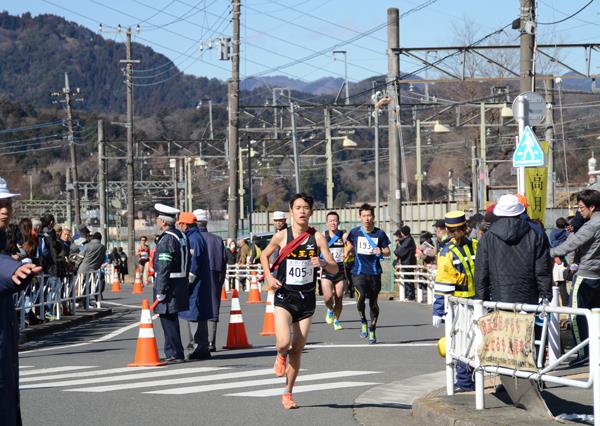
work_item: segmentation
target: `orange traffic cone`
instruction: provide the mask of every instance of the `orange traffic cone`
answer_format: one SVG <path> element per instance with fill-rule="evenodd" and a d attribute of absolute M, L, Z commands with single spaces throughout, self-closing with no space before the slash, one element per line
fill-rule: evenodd
<path fill-rule="evenodd" d="M 252 270 L 250 273 L 250 288 L 249 297 L 247 301 L 248 304 L 256 304 L 263 303 L 261 299 L 260 292 L 259 287 L 258 289 L 257 272 Z"/>
<path fill-rule="evenodd" d="M 224 286 L 222 287 L 221 296 L 221 301 L 225 301 L 228 300 L 226 292 Z"/>
<path fill-rule="evenodd" d="M 227 344 L 222 348 L 227 349 L 243 349 L 252 347 L 248 341 L 238 296 L 238 290 L 232 289 L 230 319 L 228 329 Z"/>
<path fill-rule="evenodd" d="M 111 290 L 111 292 L 117 292 L 117 293 L 121 291 L 118 269 L 116 266 L 114 269 L 113 276 L 113 280 Z"/>
<path fill-rule="evenodd" d="M 138 266 L 136 269 L 135 277 L 132 294 L 143 294 L 143 286 L 142 282 L 141 275 L 140 267 Z"/>
<path fill-rule="evenodd" d="M 263 330 L 258 335 L 265 336 L 275 336 L 274 319 L 274 292 L 269 289 L 267 298 L 263 324 Z"/>
<path fill-rule="evenodd" d="M 142 306 L 140 325 L 134 362 L 128 364 L 129 367 L 158 366 L 166 364 L 164 362 L 160 362 L 158 352 L 157 343 L 154 335 L 150 309 L 149 302 L 147 299 L 143 299 Z"/>

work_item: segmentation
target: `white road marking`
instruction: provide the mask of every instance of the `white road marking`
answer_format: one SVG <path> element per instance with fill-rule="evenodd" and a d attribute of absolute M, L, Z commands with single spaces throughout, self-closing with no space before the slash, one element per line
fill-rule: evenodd
<path fill-rule="evenodd" d="M 195 377 L 188 377 L 175 379 L 159 380 L 146 382 L 92 387 L 86 388 L 67 389 L 64 391 L 75 392 L 103 392 L 150 387 L 177 385 L 212 381 L 234 379 L 238 379 L 242 378 L 273 374 L 273 370 L 271 367 L 267 369 L 254 370 L 248 371 L 217 374 Z"/>
<path fill-rule="evenodd" d="M 53 382 L 29 384 L 20 386 L 21 390 L 29 389 L 61 387 L 100 383 L 116 382 L 120 381 L 135 380 L 173 375 L 178 375 L 200 373 L 219 370 L 221 368 L 215 367 L 202 367 L 198 368 L 187 368 L 168 370 L 156 371 L 147 373 L 135 374 L 130 374 L 108 377 L 102 377 L 74 380 Z"/>
<path fill-rule="evenodd" d="M 119 303 L 115 302 L 105 301 L 104 300 L 100 303 L 104 304 L 117 306 L 126 307 L 130 308 L 141 309 L 141 306 L 137 305 L 132 305 Z"/>
<path fill-rule="evenodd" d="M 343 302 L 343 306 L 348 306 L 357 304 L 356 303 L 356 301 L 346 300 L 344 298 Z M 325 306 L 325 302 L 321 300 L 320 300 L 316 302 L 316 305 Z"/>
<path fill-rule="evenodd" d="M 62 366 L 64 367 L 59 367 L 47 368 L 35 370 L 31 370 L 20 372 L 20 377 L 25 376 L 41 374 L 53 373 L 65 371 L 83 370 L 84 369 L 96 368 L 96 366 Z"/>
<path fill-rule="evenodd" d="M 20 364 L 19 369 L 23 369 L 34 368 L 34 366 L 29 366 L 21 365 Z"/>
<path fill-rule="evenodd" d="M 152 394 L 163 394 L 178 395 L 194 393 L 209 392 L 219 390 L 271 385 L 276 385 L 285 386 L 285 377 L 279 378 L 247 381 L 232 383 L 222 383 L 169 389 L 145 392 L 143 393 Z M 311 374 L 298 377 L 297 382 L 316 380 L 322 380 L 335 378 L 376 374 L 381 373 L 374 371 L 353 371 L 343 371 L 324 373 Z"/>
<path fill-rule="evenodd" d="M 99 376 L 125 372 L 138 372 L 140 371 L 138 367 L 122 367 L 120 368 L 102 370 L 71 373 L 59 374 L 47 376 L 27 377 L 20 379 L 20 383 L 26 383 L 40 381 L 47 381 L 60 379 L 75 378 L 83 378 Z M 160 367 L 144 367 L 144 371 L 151 369 L 162 368 Z"/>
<path fill-rule="evenodd" d="M 425 342 L 423 343 L 406 343 L 372 344 L 308 344 L 304 347 L 310 349 L 335 348 L 386 348 L 409 347 L 424 347 L 437 346 L 437 342 Z"/>
<path fill-rule="evenodd" d="M 364 386 L 373 386 L 381 383 L 375 382 L 363 382 L 344 381 L 340 382 L 336 382 L 318 384 L 298 386 L 293 389 L 294 394 L 313 391 L 326 390 L 344 388 Z M 223 396 L 257 397 L 264 397 L 277 396 L 282 394 L 282 389 L 267 389 L 263 390 L 245 392 L 229 394 Z"/>

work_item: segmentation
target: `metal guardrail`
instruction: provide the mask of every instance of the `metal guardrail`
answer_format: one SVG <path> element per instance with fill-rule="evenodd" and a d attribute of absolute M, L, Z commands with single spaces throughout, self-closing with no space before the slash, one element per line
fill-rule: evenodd
<path fill-rule="evenodd" d="M 54 319 L 59 319 L 66 313 L 74 315 L 78 308 L 86 310 L 90 309 L 93 300 L 97 308 L 101 308 L 102 287 L 100 270 L 84 274 L 68 275 L 61 278 L 49 275 L 40 275 L 34 278 L 26 288 L 15 294 L 15 306 L 20 318 L 19 325 L 20 331 L 25 328 L 26 315 L 31 311 L 35 311 L 35 317 L 41 321 L 46 321 L 46 312 Z"/>
<path fill-rule="evenodd" d="M 434 300 L 434 277 L 431 271 L 422 265 L 399 265 L 394 268 L 394 284 L 398 285 L 399 293 L 399 301 L 407 301 L 404 283 L 412 283 L 415 288 L 416 301 L 419 303 L 423 303 L 432 304 Z"/>
<path fill-rule="evenodd" d="M 480 410 L 485 408 L 484 399 L 484 372 L 492 373 L 547 382 L 585 389 L 593 388 L 594 417 L 595 425 L 600 426 L 600 334 L 600 309 L 585 309 L 554 306 L 492 302 L 452 297 L 448 297 L 445 324 L 446 348 L 446 385 L 448 395 L 454 395 L 454 365 L 457 360 L 474 367 L 475 383 L 476 409 Z M 483 337 L 476 321 L 488 311 L 499 310 L 511 312 L 522 312 L 539 314 L 544 320 L 540 339 L 535 341 L 538 346 L 537 371 L 528 371 L 497 366 L 481 365 L 477 352 L 477 348 Z M 560 314 L 576 315 L 586 317 L 590 337 L 561 355 L 552 339 L 552 330 L 552 325 L 557 321 Z M 589 348 L 589 377 L 585 381 L 556 376 L 551 374 L 560 364 L 586 346 Z M 543 354 L 548 344 L 549 359 L 545 364 Z M 553 302 L 558 300 L 558 291 L 554 290 Z"/>
<path fill-rule="evenodd" d="M 248 283 L 245 287 L 246 292 L 250 292 L 250 280 L 255 278 L 256 279 L 263 275 L 263 270 L 261 264 L 247 264 L 245 265 L 235 264 L 233 265 L 227 265 L 226 274 L 225 287 L 226 291 L 230 291 L 232 287 L 239 291 L 241 287 L 242 282 L 247 281 Z"/>

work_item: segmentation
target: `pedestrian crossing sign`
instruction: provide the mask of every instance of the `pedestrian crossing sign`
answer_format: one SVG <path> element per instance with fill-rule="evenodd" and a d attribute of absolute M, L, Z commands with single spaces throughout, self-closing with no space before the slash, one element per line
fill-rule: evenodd
<path fill-rule="evenodd" d="M 513 167 L 537 167 L 544 166 L 545 160 L 543 151 L 534 133 L 529 126 L 526 126 L 520 139 L 517 147 L 513 155 Z"/>

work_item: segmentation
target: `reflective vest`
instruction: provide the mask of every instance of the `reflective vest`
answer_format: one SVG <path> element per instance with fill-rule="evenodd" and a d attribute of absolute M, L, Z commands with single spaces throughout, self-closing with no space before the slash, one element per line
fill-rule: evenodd
<path fill-rule="evenodd" d="M 164 232 L 174 237 L 179 242 L 180 250 L 180 265 L 179 272 L 171 272 L 168 278 L 187 278 L 187 265 L 189 256 L 188 255 L 189 251 L 187 239 L 185 235 L 179 236 L 175 233 L 168 230 Z"/>
<path fill-rule="evenodd" d="M 471 240 L 467 239 L 463 245 L 457 246 L 454 240 L 449 241 L 443 248 L 438 255 L 436 276 L 435 283 L 435 293 L 439 295 L 452 295 L 458 297 L 470 298 L 475 296 L 474 277 L 475 266 L 474 262 L 477 246 L 477 240 Z"/>

